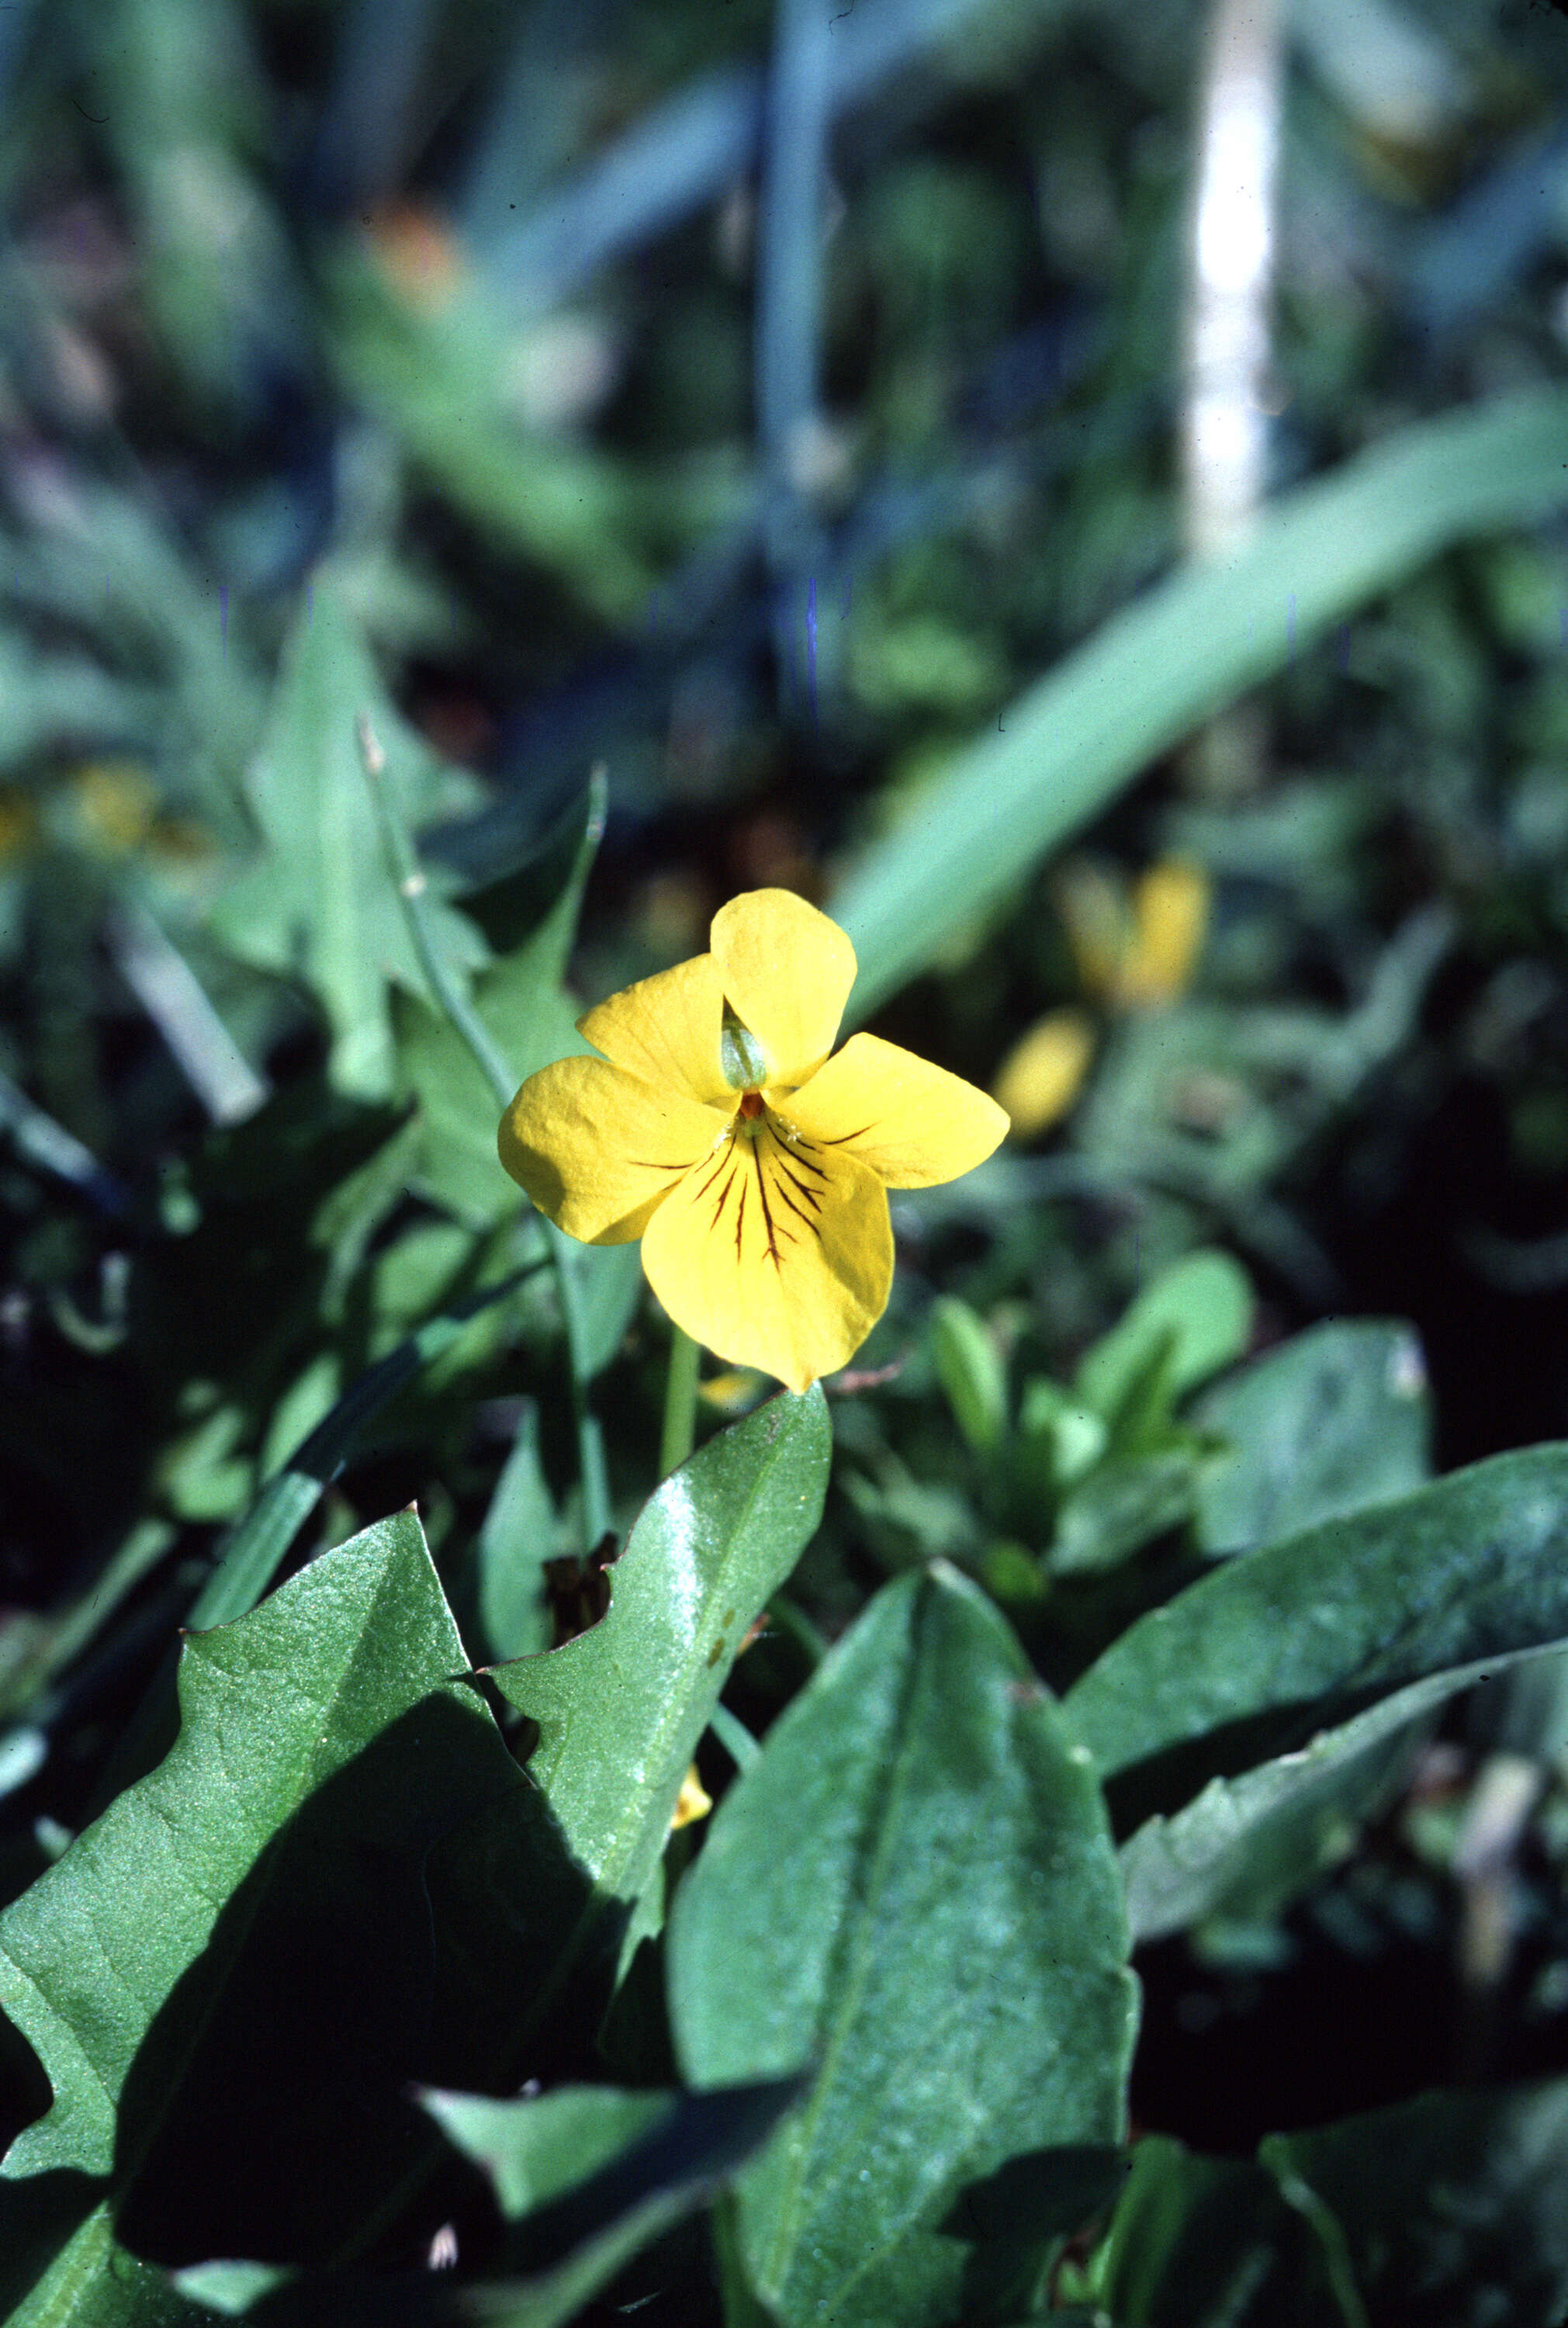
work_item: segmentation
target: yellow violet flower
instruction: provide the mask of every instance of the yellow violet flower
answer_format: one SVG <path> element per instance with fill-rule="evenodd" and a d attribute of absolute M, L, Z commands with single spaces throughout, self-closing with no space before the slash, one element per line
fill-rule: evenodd
<path fill-rule="evenodd" d="M 1048 1012 L 1009 1050 L 992 1083 L 992 1094 L 1009 1115 L 1015 1138 L 1028 1141 L 1066 1115 L 1080 1092 L 1093 1059 L 1095 1038 L 1093 1023 L 1084 1011 L 1068 1008 Z"/>
<path fill-rule="evenodd" d="M 1122 882 L 1091 864 L 1072 865 L 1063 878 L 1058 894 L 1070 943 L 1085 990 L 1115 1009 L 1157 1007 L 1178 999 L 1190 984 L 1207 934 L 1211 887 L 1204 868 L 1191 860 L 1168 857 L 1147 869 L 1129 898 Z"/>
<path fill-rule="evenodd" d="M 1178 999 L 1191 983 L 1207 933 L 1211 889 L 1205 869 L 1189 860 L 1167 858 L 1148 869 L 1137 883 L 1133 899 L 1133 940 L 1121 965 L 1116 999 L 1123 1008 L 1158 1006 Z"/>
<path fill-rule="evenodd" d="M 758 1366 L 798 1392 L 847 1363 L 887 1306 L 894 1257 L 887 1188 L 935 1185 L 961 1176 L 994 1150 L 1009 1127 L 1005 1112 L 981 1090 L 896 1046 L 862 1032 L 831 1054 L 857 964 L 850 939 L 827 917 L 790 891 L 765 888 L 733 898 L 711 921 L 710 951 L 612 996 L 577 1023 L 602 1057 L 565 1058 L 527 1079 L 502 1119 L 498 1142 L 502 1164 L 568 1234 L 594 1244 L 642 1240 L 644 1274 L 675 1324 L 733 1365 Z"/>

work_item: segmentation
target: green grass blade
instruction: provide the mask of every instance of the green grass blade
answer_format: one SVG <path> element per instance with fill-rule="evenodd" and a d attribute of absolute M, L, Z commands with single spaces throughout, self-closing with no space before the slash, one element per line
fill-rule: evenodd
<path fill-rule="evenodd" d="M 1412 427 L 1277 502 L 1244 550 L 1225 564 L 1184 568 L 1122 612 L 999 718 L 998 728 L 963 751 L 918 812 L 868 854 L 831 909 L 854 941 L 860 963 L 850 1018 L 861 1020 L 936 956 L 962 925 L 997 907 L 1036 863 L 1099 812 L 1149 765 L 1239 693 L 1269 677 L 1335 624 L 1460 540 L 1531 523 L 1568 504 L 1568 393 L 1539 390 Z"/>

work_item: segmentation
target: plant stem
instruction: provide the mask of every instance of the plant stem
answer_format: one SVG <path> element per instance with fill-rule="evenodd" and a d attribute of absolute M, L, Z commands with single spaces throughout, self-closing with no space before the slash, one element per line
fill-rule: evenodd
<path fill-rule="evenodd" d="M 742 1773 L 755 1765 L 763 1750 L 759 1742 L 731 1711 L 721 1701 L 714 1706 L 709 1718 L 709 1729 Z"/>
<path fill-rule="evenodd" d="M 690 1458 L 694 1443 L 699 1359 L 699 1346 L 673 1323 L 664 1399 L 660 1453 L 660 1477 L 665 1478 Z"/>
<path fill-rule="evenodd" d="M 514 1097 L 520 1081 L 437 943 L 429 915 L 427 885 L 410 836 L 383 783 L 386 756 L 367 712 L 356 718 L 356 736 L 388 861 L 416 955 L 438 1006 L 490 1084 L 498 1109 L 504 1110 Z M 602 1431 L 587 1400 L 587 1320 L 578 1283 L 575 1244 L 551 1221 L 542 1221 L 556 1283 L 568 1350 L 582 1494 L 585 1549 L 591 1552 L 610 1531 L 611 1510 Z"/>

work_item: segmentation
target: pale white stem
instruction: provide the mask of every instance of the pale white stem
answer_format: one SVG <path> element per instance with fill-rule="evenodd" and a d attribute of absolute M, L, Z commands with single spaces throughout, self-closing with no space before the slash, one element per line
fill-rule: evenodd
<path fill-rule="evenodd" d="M 1275 250 L 1275 194 L 1283 70 L 1282 0 L 1215 0 L 1206 47 L 1197 142 L 1181 440 L 1184 520 L 1188 547 L 1196 557 L 1220 556 L 1244 539 L 1263 496 L 1266 473 L 1272 298 Z"/>
<path fill-rule="evenodd" d="M 109 916 L 108 937 L 118 971 L 152 1020 L 213 1122 L 235 1123 L 253 1113 L 268 1097 L 271 1087 L 242 1055 L 185 959 L 145 906 L 123 904 Z"/>

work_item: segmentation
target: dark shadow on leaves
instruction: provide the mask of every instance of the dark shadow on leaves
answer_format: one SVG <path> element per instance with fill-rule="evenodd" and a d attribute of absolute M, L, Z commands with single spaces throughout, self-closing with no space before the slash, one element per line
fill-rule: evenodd
<path fill-rule="evenodd" d="M 411 2261 L 443 2221 L 470 2222 L 483 2239 L 488 2186 L 443 2143 L 409 2089 L 426 2084 L 503 2095 L 531 2076 L 550 2080 L 589 2058 L 625 1915 L 617 1906 L 598 1918 L 594 1947 L 552 1995 L 545 1986 L 592 1898 L 588 1878 L 571 1859 L 541 1794 L 512 1763 L 497 1734 L 445 1694 L 434 1693 L 316 1790 L 268 1846 L 221 1914 L 208 1945 L 158 2011 L 128 2074 L 121 2104 L 117 2182 L 127 2187 L 117 2229 L 132 2252 L 169 2266 L 231 2254 L 276 2262 L 323 2264 L 403 2185 L 410 2196 L 374 2257 Z"/>
<path fill-rule="evenodd" d="M 1075 2234 L 1115 2201 L 1128 2173 L 1127 2154 L 1114 2147 L 1082 2145 L 1048 2147 L 1014 2156 L 991 2173 L 962 2186 L 940 2228 L 944 2234 L 972 2239 L 1051 2239 Z"/>
<path fill-rule="evenodd" d="M 73 2171 L 60 2171 L 0 2182 L 0 2317 L 9 2320 L 58 2252 L 102 2199 L 106 2186 L 99 2180 Z"/>

